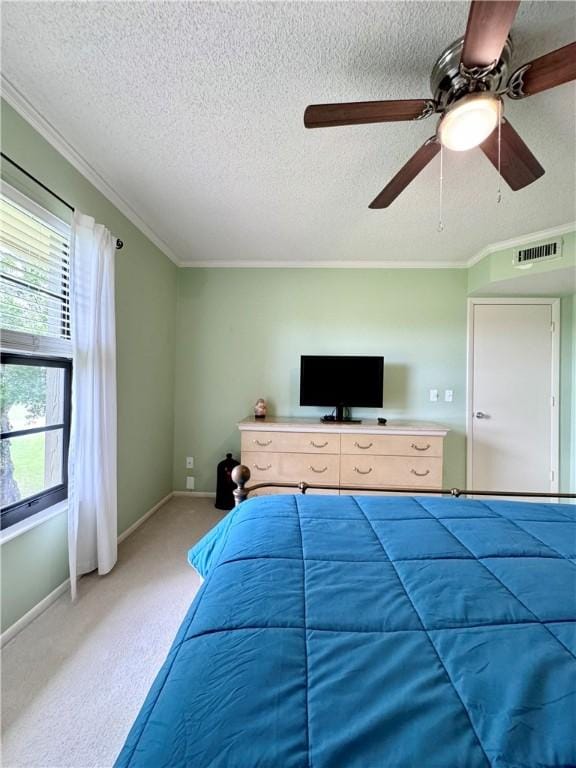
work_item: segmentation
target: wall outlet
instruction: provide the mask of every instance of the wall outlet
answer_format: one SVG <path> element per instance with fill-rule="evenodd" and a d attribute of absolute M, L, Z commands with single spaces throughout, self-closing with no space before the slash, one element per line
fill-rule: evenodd
<path fill-rule="evenodd" d="M 436 389 L 430 389 L 429 392 L 429 398 L 430 402 L 437 402 L 439 398 L 438 390 Z"/>
<path fill-rule="evenodd" d="M 189 490 L 194 490 L 195 486 L 195 480 L 194 476 L 187 476 L 186 479 L 186 489 Z"/>
<path fill-rule="evenodd" d="M 444 393 L 444 398 L 445 402 L 450 403 L 453 401 L 453 390 L 449 389 L 446 389 Z"/>
<path fill-rule="evenodd" d="M 190 456 L 186 458 L 186 468 L 189 469 L 193 469 L 194 467 L 194 458 Z"/>

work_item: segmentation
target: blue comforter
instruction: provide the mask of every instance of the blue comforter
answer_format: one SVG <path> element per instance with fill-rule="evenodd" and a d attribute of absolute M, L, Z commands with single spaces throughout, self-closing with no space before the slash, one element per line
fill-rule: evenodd
<path fill-rule="evenodd" d="M 443 768 L 576 766 L 576 507 L 568 505 L 405 497 L 297 496 L 286 495 L 251 499 L 232 512 L 189 552 L 189 561 L 206 578 L 118 758 L 116 768 L 234 768 L 311 766 L 315 768 Z"/>

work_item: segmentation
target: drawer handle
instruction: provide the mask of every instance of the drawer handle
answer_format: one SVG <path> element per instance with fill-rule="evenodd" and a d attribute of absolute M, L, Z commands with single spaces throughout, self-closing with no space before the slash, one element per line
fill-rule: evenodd
<path fill-rule="evenodd" d="M 309 468 L 312 472 L 319 474 L 324 473 L 327 469 L 329 467 L 325 466 L 325 467 L 321 469 L 317 469 L 310 465 Z"/>
<path fill-rule="evenodd" d="M 321 444 L 318 444 L 311 440 L 310 443 L 314 448 L 318 448 L 318 449 L 326 447 L 328 445 L 328 441 L 325 442 Z"/>
<path fill-rule="evenodd" d="M 355 447 L 365 450 L 371 448 L 373 445 L 373 443 L 371 442 L 366 445 L 362 445 L 360 444 L 356 441 L 354 444 Z"/>
<path fill-rule="evenodd" d="M 264 442 L 257 440 L 259 439 L 254 439 L 254 443 L 261 447 L 265 447 L 270 445 L 272 442 L 272 440 L 264 441 Z"/>
<path fill-rule="evenodd" d="M 364 471 L 355 466 L 354 468 L 353 468 L 355 472 L 362 475 L 366 475 L 372 472 L 372 468 L 371 466 L 368 470 Z"/>
<path fill-rule="evenodd" d="M 419 477 L 423 477 L 428 475 L 431 472 L 429 471 L 431 470 L 427 469 L 423 472 L 419 472 L 416 470 L 412 468 L 410 471 L 411 471 L 411 473 Z"/>
<path fill-rule="evenodd" d="M 432 445 L 428 444 L 424 447 L 421 447 L 414 443 L 412 443 L 411 446 L 411 448 L 417 451 L 424 451 L 428 450 L 431 446 Z"/>
<path fill-rule="evenodd" d="M 270 469 L 271 469 L 272 465 L 270 464 L 264 467 L 262 467 L 256 464 L 254 464 L 253 467 L 260 471 L 266 471 Z"/>

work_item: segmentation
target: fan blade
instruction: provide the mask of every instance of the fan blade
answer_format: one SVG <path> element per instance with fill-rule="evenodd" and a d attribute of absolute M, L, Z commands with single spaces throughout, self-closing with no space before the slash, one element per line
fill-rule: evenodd
<path fill-rule="evenodd" d="M 510 78 L 509 85 L 515 81 L 515 76 L 519 78 L 520 93 L 516 94 L 513 87 L 511 94 L 513 98 L 532 95 L 576 79 L 576 41 L 561 48 L 542 56 L 523 66 Z"/>
<path fill-rule="evenodd" d="M 307 107 L 304 114 L 304 123 L 307 128 L 313 128 L 346 125 L 366 124 L 384 122 L 413 120 L 428 116 L 435 111 L 435 103 L 431 100 L 415 99 L 413 100 L 398 100 L 344 103 L 313 105 Z"/>
<path fill-rule="evenodd" d="M 499 60 L 519 5 L 519 0 L 473 0 L 471 4 L 464 41 L 461 59 L 462 64 L 469 69 L 477 67 L 484 68 Z"/>
<path fill-rule="evenodd" d="M 372 202 L 369 207 L 372 209 L 379 209 L 388 207 L 426 166 L 436 155 L 440 150 L 440 144 L 435 136 L 427 140 L 393 178 L 376 198 Z"/>
<path fill-rule="evenodd" d="M 508 121 L 503 120 L 501 126 L 500 171 L 502 177 L 515 192 L 532 183 L 542 176 L 545 172 L 541 165 L 521 138 Z M 496 169 L 498 169 L 498 129 L 495 129 L 491 135 L 479 146 Z"/>

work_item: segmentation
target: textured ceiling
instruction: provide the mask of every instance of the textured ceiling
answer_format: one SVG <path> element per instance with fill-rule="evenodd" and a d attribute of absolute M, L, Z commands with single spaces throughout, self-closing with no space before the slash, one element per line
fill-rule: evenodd
<path fill-rule="evenodd" d="M 545 177 L 516 194 L 506 188 L 502 204 L 496 205 L 497 174 L 480 152 L 445 153 L 444 232 L 437 232 L 439 159 L 435 160 L 387 211 L 369 211 L 368 204 L 403 163 L 435 129 L 435 119 L 411 123 L 304 130 L 303 109 L 310 103 L 429 96 L 429 75 L 436 57 L 466 29 L 467 2 L 230 2 L 4 2 L 3 7 L 3 71 L 7 78 L 132 207 L 182 262 L 213 261 L 464 261 L 488 244 L 570 222 L 576 213 L 575 88 L 571 83 L 520 102 L 506 101 L 506 114 L 546 169 Z M 576 4 L 572 2 L 522 2 L 512 32 L 515 48 L 513 68 L 576 38 Z"/>

